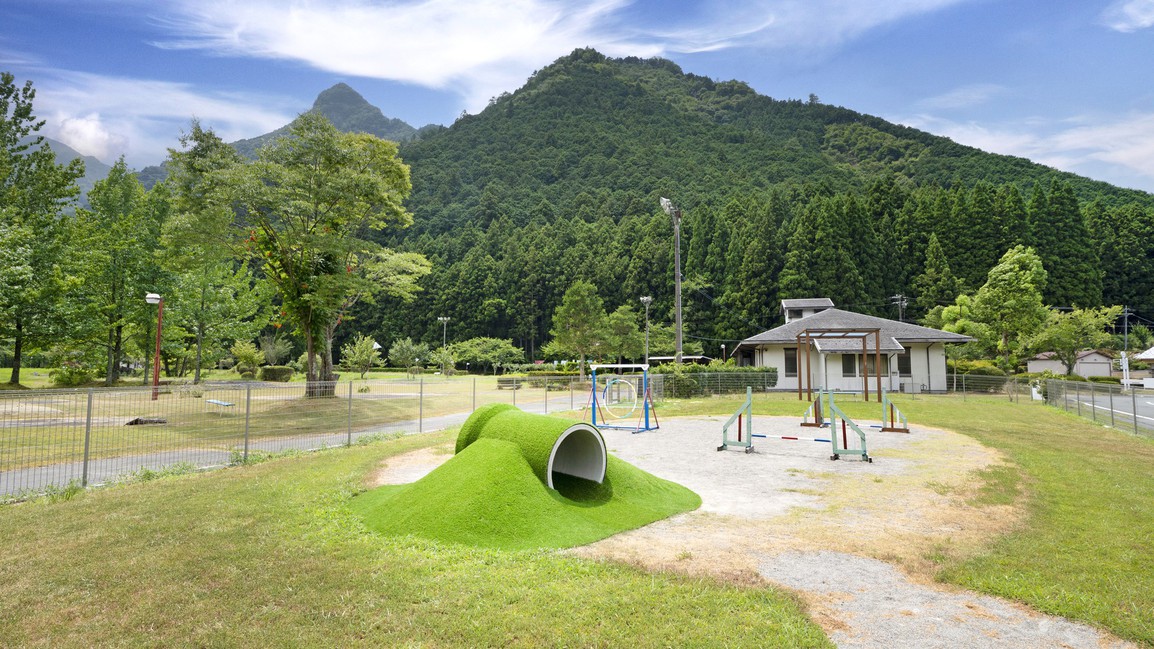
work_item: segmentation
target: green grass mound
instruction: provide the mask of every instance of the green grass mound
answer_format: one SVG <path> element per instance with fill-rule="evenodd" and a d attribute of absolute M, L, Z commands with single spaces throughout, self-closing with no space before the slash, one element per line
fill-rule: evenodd
<path fill-rule="evenodd" d="M 699 496 L 682 486 L 663 480 L 610 455 L 607 459 L 605 479 L 601 484 L 562 474 L 554 475 L 556 490 L 544 485 L 515 443 L 498 439 L 480 438 L 467 445 L 451 459 L 417 482 L 407 485 L 381 487 L 355 497 L 350 504 L 370 528 L 387 535 L 413 535 L 433 540 L 509 550 L 570 547 L 585 544 L 701 506 Z"/>

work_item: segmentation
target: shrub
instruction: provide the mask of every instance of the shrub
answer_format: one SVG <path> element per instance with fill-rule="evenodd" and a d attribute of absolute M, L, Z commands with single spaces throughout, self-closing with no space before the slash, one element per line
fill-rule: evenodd
<path fill-rule="evenodd" d="M 252 343 L 247 341 L 238 341 L 232 345 L 230 350 L 236 360 L 235 370 L 243 374 L 246 373 L 253 374 L 258 368 L 265 360 L 263 352 Z"/>
<path fill-rule="evenodd" d="M 58 368 L 49 371 L 54 385 L 64 387 L 74 387 L 82 385 L 92 380 L 93 374 L 91 370 L 76 363 L 67 362 Z"/>
<path fill-rule="evenodd" d="M 245 381 L 251 381 L 255 379 L 255 375 L 251 371 L 241 372 L 240 378 Z"/>
<path fill-rule="evenodd" d="M 1089 382 L 1112 384 L 1121 385 L 1121 377 L 1105 376 L 1093 376 L 1088 378 Z"/>
<path fill-rule="evenodd" d="M 276 382 L 289 382 L 294 372 L 293 368 L 288 366 L 265 366 L 260 368 L 260 372 L 259 376 L 261 381 Z"/>

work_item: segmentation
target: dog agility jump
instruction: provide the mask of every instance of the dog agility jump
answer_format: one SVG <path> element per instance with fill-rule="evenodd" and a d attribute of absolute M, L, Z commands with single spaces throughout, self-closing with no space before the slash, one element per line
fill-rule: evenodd
<path fill-rule="evenodd" d="M 758 438 L 791 441 L 806 441 L 830 444 L 832 449 L 831 460 L 839 460 L 843 455 L 860 457 L 861 461 L 872 463 L 874 459 L 868 455 L 865 432 L 837 406 L 832 391 L 821 390 L 814 402 L 817 406 L 816 418 L 827 423 L 818 427 L 831 429 L 828 437 L 806 437 L 786 435 L 771 435 L 754 433 L 752 427 L 752 387 L 747 387 L 746 401 L 723 426 L 722 435 L 722 444 L 716 449 L 721 452 L 731 447 L 742 448 L 746 454 L 754 451 L 753 439 Z M 860 444 L 860 448 L 849 448 L 849 433 L 850 429 L 856 434 Z M 807 419 L 811 411 L 807 410 Z M 840 422 L 840 440 L 838 435 Z"/>

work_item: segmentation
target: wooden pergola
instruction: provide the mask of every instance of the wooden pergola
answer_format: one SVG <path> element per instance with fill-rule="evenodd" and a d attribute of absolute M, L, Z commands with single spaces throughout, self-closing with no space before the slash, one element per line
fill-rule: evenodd
<path fill-rule="evenodd" d="M 874 337 L 874 346 L 877 402 L 882 402 L 881 349 L 881 334 L 879 328 L 808 328 L 797 334 L 798 351 L 805 350 L 805 367 L 804 398 L 802 380 L 798 380 L 798 398 L 812 401 L 812 384 L 811 351 L 818 341 L 826 339 L 843 340 L 861 339 L 862 375 L 863 373 L 863 397 L 866 402 L 870 401 L 869 376 L 867 372 L 868 342 L 870 335 Z"/>

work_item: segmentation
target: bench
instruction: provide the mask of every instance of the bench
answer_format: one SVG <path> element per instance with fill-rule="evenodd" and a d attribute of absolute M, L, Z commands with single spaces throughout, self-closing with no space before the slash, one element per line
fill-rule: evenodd
<path fill-rule="evenodd" d="M 497 382 L 498 389 L 503 389 L 508 388 L 516 390 L 522 386 L 522 379 L 513 377 L 498 377 Z"/>
<path fill-rule="evenodd" d="M 223 416 L 224 412 L 228 409 L 236 405 L 234 403 L 221 400 L 213 399 L 206 399 L 205 403 L 220 407 L 219 408 L 219 413 Z"/>

